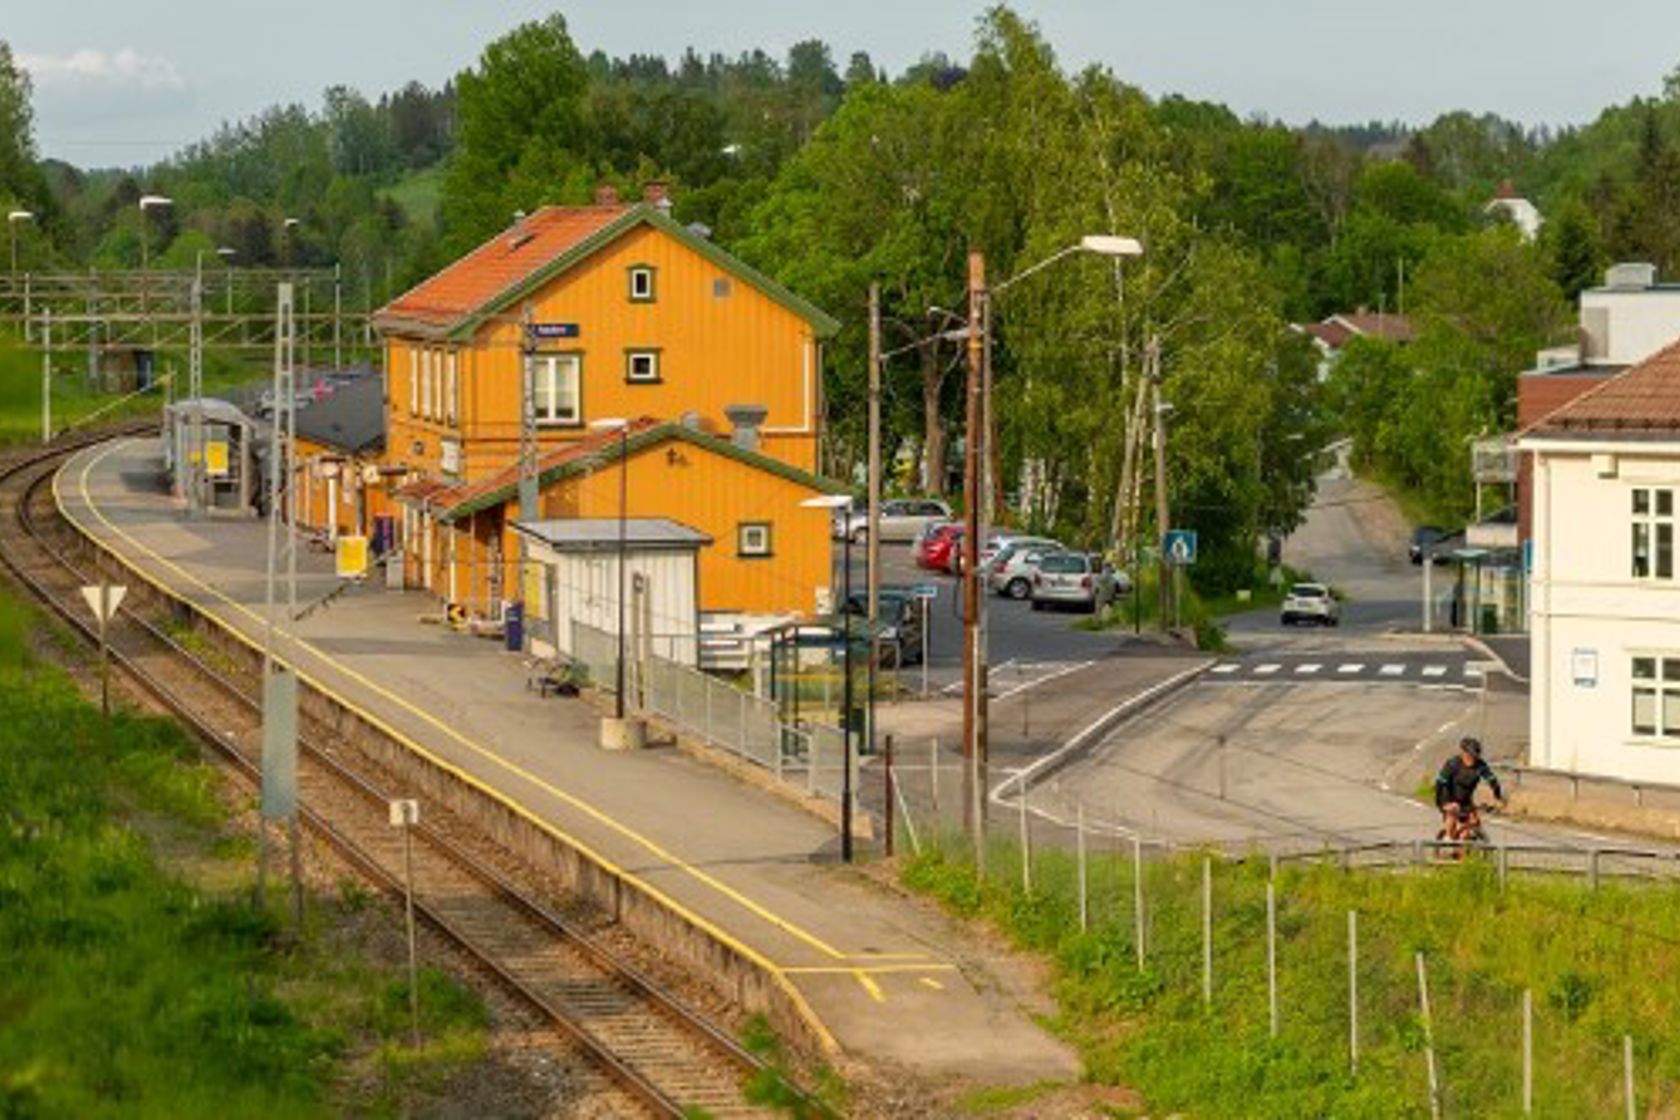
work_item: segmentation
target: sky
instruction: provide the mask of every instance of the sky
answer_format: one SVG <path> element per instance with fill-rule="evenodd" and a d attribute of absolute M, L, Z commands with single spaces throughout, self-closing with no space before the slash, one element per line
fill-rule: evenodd
<path fill-rule="evenodd" d="M 296 0 L 258 5 L 245 0 L 79 0 L 12 0 L 0 32 L 34 78 L 38 144 L 43 153 L 84 166 L 137 165 L 156 160 L 218 127 L 284 101 L 318 107 L 324 87 L 346 83 L 372 96 L 415 79 L 435 86 L 473 62 L 486 42 L 525 20 L 562 11 L 581 49 L 677 55 L 686 47 L 732 54 L 758 46 L 780 57 L 792 43 L 812 36 L 829 42 L 839 67 L 860 48 L 895 74 L 930 49 L 965 58 L 983 0 L 706 0 L 593 0 L 561 5 L 511 0 Z M 1421 124 L 1450 109 L 1488 110 L 1530 124 L 1579 124 L 1609 105 L 1661 91 L 1663 77 L 1680 63 L 1680 3 L 1668 0 L 1382 0 L 1018 0 L 1016 10 L 1037 23 L 1069 69 L 1099 62 L 1152 94 L 1178 93 L 1289 122 L 1395 120 Z"/>

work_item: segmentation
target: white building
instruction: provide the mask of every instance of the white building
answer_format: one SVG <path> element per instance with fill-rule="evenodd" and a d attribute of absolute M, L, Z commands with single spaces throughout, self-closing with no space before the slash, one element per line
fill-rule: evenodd
<path fill-rule="evenodd" d="M 1680 786 L 1680 562 L 1676 556 L 1680 501 L 1680 343 L 1675 343 L 1553 412 L 1523 433 L 1519 446 L 1533 457 L 1533 568 L 1530 590 L 1532 640 L 1531 765 L 1561 771 Z"/>
<path fill-rule="evenodd" d="M 1608 269 L 1605 286 L 1584 290 L 1580 296 L 1581 363 L 1592 366 L 1627 366 L 1642 362 L 1680 336 L 1680 285 L 1657 283 L 1655 266 L 1647 263 L 1622 263 Z"/>
<path fill-rule="evenodd" d="M 1507 180 L 1501 184 L 1494 198 L 1487 203 L 1484 209 L 1488 214 L 1500 214 L 1517 228 L 1525 241 L 1534 241 L 1537 237 L 1544 220 L 1537 207 L 1529 200 L 1516 194 L 1513 185 Z"/>

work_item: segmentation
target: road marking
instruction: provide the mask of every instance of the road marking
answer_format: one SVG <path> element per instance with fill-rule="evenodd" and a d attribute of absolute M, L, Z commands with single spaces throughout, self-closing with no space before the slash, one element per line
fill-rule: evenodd
<path fill-rule="evenodd" d="M 1215 674 L 1225 675 L 1237 672 L 1242 666 L 1237 663 L 1223 663 L 1212 668 L 1211 672 Z"/>
<path fill-rule="evenodd" d="M 579 798 L 559 788 L 465 736 L 430 713 L 415 706 L 279 626 L 275 633 L 426 723 L 434 727 L 470 751 L 589 816 L 783 932 L 836 960 L 855 959 L 856 954 L 847 954 Z M 820 1038 L 825 1050 L 838 1052 L 838 1041 L 786 976 L 786 967 L 732 934 L 531 809 L 518 800 L 423 746 L 377 715 L 340 696 L 313 675 L 294 665 L 298 677 L 327 693 L 425 759 L 487 793 L 543 829 L 570 844 L 592 862 L 639 889 L 697 927 L 710 933 L 777 977 Z M 85 462 L 77 481 L 82 504 L 110 533 L 225 606 L 265 626 L 264 615 L 235 600 L 141 542 L 115 524 L 93 500 L 88 481 L 94 467 L 131 440 L 114 441 Z M 112 551 L 119 562 L 172 597 L 197 606 L 124 555 Z M 235 625 L 209 614 L 237 640 L 255 649 L 258 644 Z M 53 493 L 60 510 L 74 524 L 79 524 L 65 509 L 59 488 L 63 471 L 53 476 Z M 874 984 L 865 977 L 858 979 L 868 989 Z M 876 985 L 871 995 L 883 999 Z"/>
<path fill-rule="evenodd" d="M 1272 663 L 1257 666 L 1254 670 L 1255 675 L 1262 676 L 1275 674 L 1283 668 L 1280 664 Z"/>
<path fill-rule="evenodd" d="M 1379 669 L 1379 675 L 1391 677 L 1403 675 L 1406 670 L 1406 666 L 1402 664 L 1391 663 L 1382 665 Z"/>
<path fill-rule="evenodd" d="M 992 697 L 996 702 L 1002 702 L 1030 689 L 1043 685 L 1089 667 L 1096 662 L 1088 661 L 1072 662 L 1017 663 L 1016 670 L 1029 669 L 1052 670 L 1035 677 Z M 1001 666 L 989 669 L 989 680 L 1001 680 Z"/>
<path fill-rule="evenodd" d="M 1442 665 L 1427 665 L 1422 668 L 1422 676 L 1430 678 L 1437 678 L 1445 676 L 1449 667 Z"/>
<path fill-rule="evenodd" d="M 1363 663 L 1347 663 L 1339 666 L 1337 672 L 1344 675 L 1351 675 L 1356 674 L 1364 670 L 1365 666 Z"/>
<path fill-rule="evenodd" d="M 1316 674 L 1321 670 L 1322 666 L 1320 663 L 1305 663 L 1296 666 L 1295 671 L 1297 675 L 1311 675 Z"/>
<path fill-rule="evenodd" d="M 940 991 L 944 990 L 944 985 L 932 978 L 928 977 L 921 977 L 919 981 L 921 984 L 933 990 Z"/>

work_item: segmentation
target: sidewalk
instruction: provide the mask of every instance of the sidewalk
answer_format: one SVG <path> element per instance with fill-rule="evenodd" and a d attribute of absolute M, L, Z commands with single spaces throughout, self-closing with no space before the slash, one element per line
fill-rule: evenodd
<path fill-rule="evenodd" d="M 417 621 L 438 608 L 431 596 L 358 587 L 293 626 L 281 627 L 281 653 L 302 675 L 513 800 L 700 920 L 723 931 L 796 987 L 842 1052 L 934 1078 L 963 1077 L 985 1084 L 1076 1077 L 1076 1056 L 1035 1025 L 950 922 L 868 884 L 865 877 L 833 864 L 834 832 L 814 817 L 669 748 L 619 755 L 598 750 L 595 712 L 576 700 L 539 699 L 526 690 L 521 661 L 492 643 Z M 266 526 L 253 521 L 185 521 L 156 484 L 159 458 L 156 440 L 128 440 L 102 445 L 72 459 L 54 484 L 64 514 L 145 576 L 196 605 L 223 625 L 261 640 Z M 329 557 L 299 553 L 299 602 L 306 605 L 337 587 Z"/>

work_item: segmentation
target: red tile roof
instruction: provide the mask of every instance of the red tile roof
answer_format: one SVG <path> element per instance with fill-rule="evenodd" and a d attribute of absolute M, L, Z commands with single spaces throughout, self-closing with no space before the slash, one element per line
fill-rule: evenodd
<path fill-rule="evenodd" d="M 1408 317 L 1396 314 L 1358 311 L 1350 313 L 1339 313 L 1326 322 L 1335 322 L 1344 325 L 1356 334 L 1380 338 L 1399 343 L 1410 343 L 1414 337 L 1414 329 Z"/>
<path fill-rule="evenodd" d="M 1619 436 L 1623 438 L 1680 438 L 1680 342 L 1675 342 L 1641 363 L 1587 391 L 1535 423 L 1525 434 L 1560 437 L 1577 434 Z"/>
<path fill-rule="evenodd" d="M 548 206 L 534 212 L 388 304 L 377 313 L 378 319 L 448 329 L 492 301 L 497 295 L 524 282 L 543 267 L 633 209 L 630 205 L 604 205 L 581 207 Z"/>
<path fill-rule="evenodd" d="M 1301 329 L 1331 350 L 1340 350 L 1354 334 L 1348 328 L 1338 323 L 1327 321 L 1325 322 L 1306 324 Z"/>

